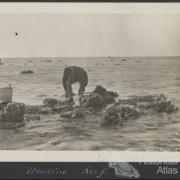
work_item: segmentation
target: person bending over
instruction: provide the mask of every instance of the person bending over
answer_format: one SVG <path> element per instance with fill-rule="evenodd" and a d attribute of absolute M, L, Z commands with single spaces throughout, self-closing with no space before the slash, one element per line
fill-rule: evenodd
<path fill-rule="evenodd" d="M 83 97 L 85 90 L 86 85 L 87 87 L 88 81 L 88 77 L 87 73 L 83 68 L 75 66 L 69 66 L 64 69 L 63 80 L 63 85 L 65 92 L 65 97 L 70 99 L 69 100 L 71 103 L 73 100 L 73 96 L 72 85 L 73 83 L 77 83 L 78 82 L 80 86 L 79 87 L 79 101 L 81 106 L 81 98 Z"/>

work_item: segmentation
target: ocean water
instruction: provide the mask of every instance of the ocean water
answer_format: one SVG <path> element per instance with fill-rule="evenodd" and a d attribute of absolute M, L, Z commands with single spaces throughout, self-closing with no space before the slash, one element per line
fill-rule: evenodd
<path fill-rule="evenodd" d="M 3 65 L 0 65 L 0 86 L 3 87 L 11 83 L 13 87 L 13 101 L 18 102 L 22 102 L 26 104 L 42 104 L 43 99 L 47 97 L 63 98 L 64 91 L 62 85 L 62 77 L 64 67 L 71 65 L 81 66 L 87 70 L 89 78 L 89 82 L 85 92 L 93 91 L 96 85 L 102 85 L 109 90 L 117 91 L 121 99 L 134 95 L 164 94 L 170 100 L 180 109 L 180 57 L 135 57 L 127 58 L 117 57 L 85 58 L 61 58 L 28 58 L 20 59 L 16 58 L 10 59 L 3 59 Z M 26 150 L 114 150 L 134 150 L 176 151 L 180 151 L 180 111 L 169 115 L 165 113 L 157 115 L 144 116 L 136 120 L 129 120 L 123 126 L 101 127 L 100 122 L 102 117 L 98 116 L 90 116 L 80 119 L 62 119 L 59 114 L 51 115 L 42 115 L 40 120 L 31 120 L 21 123 L 0 123 L 0 150 L 8 149 L 13 150 L 17 149 Z M 33 70 L 35 74 L 27 75 L 23 75 L 19 73 L 23 70 Z M 73 86 L 74 93 L 78 93 L 78 85 Z"/>

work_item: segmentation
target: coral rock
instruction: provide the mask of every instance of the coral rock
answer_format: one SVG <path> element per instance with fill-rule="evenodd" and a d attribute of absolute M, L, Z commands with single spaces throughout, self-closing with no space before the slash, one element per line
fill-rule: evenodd
<path fill-rule="evenodd" d="M 21 74 L 33 74 L 35 72 L 31 70 L 27 70 L 25 71 L 21 71 Z"/>
<path fill-rule="evenodd" d="M 20 121 L 24 119 L 25 107 L 26 106 L 22 103 L 8 103 L 6 107 L 5 106 L 0 115 L 0 120 L 5 121 Z"/>
<path fill-rule="evenodd" d="M 62 111 L 61 113 L 61 117 L 70 118 L 81 118 L 85 116 L 85 113 L 83 109 L 77 107 L 72 110 L 70 111 Z"/>
<path fill-rule="evenodd" d="M 57 99 L 51 98 L 47 98 L 43 100 L 43 105 L 50 107 L 57 106 L 59 102 Z"/>
<path fill-rule="evenodd" d="M 104 101 L 102 96 L 98 94 L 94 93 L 90 93 L 92 94 L 85 96 L 81 99 L 81 103 L 82 107 L 86 108 L 91 107 L 95 109 L 99 109 L 105 106 L 106 105 Z"/>
<path fill-rule="evenodd" d="M 122 125 L 124 121 L 128 120 L 129 119 L 135 119 L 139 117 L 140 113 L 141 112 L 139 112 L 135 109 L 134 108 L 134 107 L 118 105 L 115 104 L 113 105 L 106 110 L 104 116 L 103 120 L 102 125 L 121 124 Z"/>

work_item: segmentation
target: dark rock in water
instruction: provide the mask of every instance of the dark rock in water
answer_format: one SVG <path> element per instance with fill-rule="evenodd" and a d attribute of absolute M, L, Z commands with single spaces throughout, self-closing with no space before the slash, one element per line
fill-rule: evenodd
<path fill-rule="evenodd" d="M 117 105 L 131 105 L 136 107 L 137 105 L 137 101 L 136 101 L 132 99 L 121 99 L 117 101 L 116 104 Z"/>
<path fill-rule="evenodd" d="M 72 115 L 71 117 L 74 118 L 81 118 L 85 116 L 85 111 L 84 113 L 83 109 L 79 108 L 75 108 L 74 110 L 73 108 Z"/>
<path fill-rule="evenodd" d="M 96 93 L 102 96 L 106 96 L 107 94 L 107 90 L 103 87 L 101 85 L 97 85 L 94 91 L 94 93 Z"/>
<path fill-rule="evenodd" d="M 162 94 L 158 95 L 153 95 L 139 96 L 131 96 L 130 100 L 132 101 L 139 102 L 146 102 L 149 103 L 147 102 L 151 103 L 158 102 L 162 101 L 160 102 L 165 101 L 167 101 L 167 98 Z"/>
<path fill-rule="evenodd" d="M 47 98 L 43 100 L 43 105 L 50 107 L 57 106 L 59 102 L 57 99 L 51 98 Z"/>
<path fill-rule="evenodd" d="M 106 105 L 102 96 L 98 94 L 94 93 L 92 93 L 90 94 L 85 96 L 81 99 L 81 103 L 82 107 L 87 108 L 91 107 L 95 109 L 99 109 L 103 107 L 105 107 L 105 105 Z"/>
<path fill-rule="evenodd" d="M 131 97 L 133 98 L 120 100 L 116 102 L 110 107 L 106 110 L 103 118 L 102 125 L 122 124 L 125 121 L 131 119 L 135 119 L 141 116 L 142 115 L 144 115 L 152 113 L 171 113 L 176 111 L 179 109 L 174 105 L 173 105 L 171 101 L 167 101 L 167 98 L 163 95 L 149 95 L 147 96 L 135 96 Z"/>
<path fill-rule="evenodd" d="M 5 108 L 1 110 L 0 116 L 0 120 L 3 121 L 22 121 L 24 118 L 25 109 L 25 105 L 22 103 L 8 103 L 6 107 L 3 107 Z"/>
<path fill-rule="evenodd" d="M 108 102 L 107 103 L 110 101 L 110 103 L 114 102 L 114 98 L 118 97 L 118 96 L 117 92 L 111 91 L 107 91 L 103 86 L 99 85 L 97 85 L 94 91 L 94 93 L 96 93 L 102 96 L 103 98 L 107 99 Z M 110 99 L 112 100 L 109 100 Z"/>
<path fill-rule="evenodd" d="M 107 125 L 118 124 L 122 125 L 124 121 L 128 120 L 129 119 L 135 119 L 139 117 L 140 116 L 140 112 L 139 112 L 135 109 L 133 107 L 127 106 L 117 105 L 115 104 L 113 105 L 106 110 L 104 116 L 103 120 L 102 125 Z"/>
<path fill-rule="evenodd" d="M 108 94 L 115 98 L 119 96 L 117 92 L 111 91 L 107 91 Z"/>
<path fill-rule="evenodd" d="M 0 110 L 2 113 L 9 102 L 2 102 L 4 103 L 0 103 Z"/>
<path fill-rule="evenodd" d="M 162 113 L 163 112 L 169 113 L 177 111 L 178 109 L 176 106 L 171 103 L 171 101 L 167 101 L 167 102 L 152 103 L 152 104 L 146 106 L 145 108 L 146 110 L 150 110 L 156 112 Z"/>
<path fill-rule="evenodd" d="M 122 120 L 119 113 L 118 112 L 115 107 L 110 107 L 112 108 L 109 108 L 106 110 L 102 124 L 103 125 L 108 126 L 106 125 L 119 124 L 117 123 L 121 124 L 122 122 Z"/>
<path fill-rule="evenodd" d="M 31 70 L 27 70 L 25 71 L 21 71 L 21 74 L 33 74 L 35 72 Z"/>
<path fill-rule="evenodd" d="M 107 104 L 110 104 L 115 102 L 115 96 L 117 96 L 117 93 L 112 91 L 108 91 L 103 87 L 100 85 L 98 85 L 93 92 L 85 96 L 81 99 L 81 103 L 84 108 L 89 108 L 100 109 L 104 107 L 106 107 Z"/>
<path fill-rule="evenodd" d="M 111 104 L 115 102 L 115 101 L 114 97 L 108 94 L 107 95 L 103 97 L 105 104 Z"/>

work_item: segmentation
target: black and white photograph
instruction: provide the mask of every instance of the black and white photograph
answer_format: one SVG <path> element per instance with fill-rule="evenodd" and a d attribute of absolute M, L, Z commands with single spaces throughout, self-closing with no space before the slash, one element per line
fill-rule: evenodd
<path fill-rule="evenodd" d="M 0 12 L 0 150 L 24 150 L 47 151 L 164 151 L 180 151 L 180 30 L 180 13 L 163 11 L 163 6 L 160 12 L 127 12 L 115 11 L 110 13 L 105 11 L 89 13 L 84 8 L 82 12 L 65 12 L 61 11 L 43 12 Z"/>

